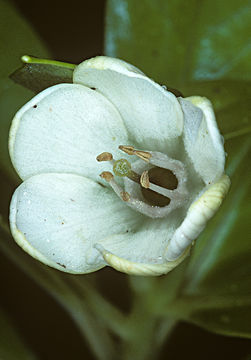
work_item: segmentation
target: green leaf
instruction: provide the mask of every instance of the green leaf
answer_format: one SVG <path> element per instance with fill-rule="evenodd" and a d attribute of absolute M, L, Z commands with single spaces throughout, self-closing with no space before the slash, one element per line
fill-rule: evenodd
<path fill-rule="evenodd" d="M 79 328 L 82 334 L 90 345 L 91 350 L 99 360 L 107 360 L 116 357 L 114 351 L 114 343 L 107 329 L 111 329 L 114 332 L 124 334 L 123 327 L 125 320 L 123 315 L 104 299 L 95 288 L 92 284 L 95 274 L 79 276 L 63 273 L 50 268 L 42 264 L 25 253 L 21 248 L 17 247 L 10 233 L 9 227 L 0 216 L 0 250 L 23 271 L 53 297 L 57 300 L 60 305 L 64 307 Z"/>
<path fill-rule="evenodd" d="M 13 359 L 24 360 L 35 360 L 36 358 L 32 353 L 30 349 L 24 344 L 19 334 L 12 325 L 10 320 L 0 307 L 0 356 L 1 360 L 9 360 Z"/>
<path fill-rule="evenodd" d="M 237 2 L 233 0 L 207 0 L 203 1 L 195 0 L 188 1 L 180 0 L 144 0 L 137 2 L 130 0 L 109 0 L 107 9 L 105 50 L 107 55 L 121 58 L 137 66 L 160 83 L 166 83 L 172 87 L 179 88 L 184 83 L 195 80 L 214 80 L 223 78 L 244 80 L 251 79 L 250 60 L 251 49 L 249 38 L 251 27 L 249 17 L 248 0 L 242 0 Z"/>
<path fill-rule="evenodd" d="M 178 88 L 184 96 L 199 95 L 208 97 L 213 103 L 221 130 L 226 139 L 247 133 L 251 131 L 250 83 L 251 75 L 250 59 L 251 53 L 251 48 L 248 36 L 251 26 L 248 20 L 248 1 L 220 1 L 212 0 L 201 1 L 195 0 L 188 2 L 181 0 L 166 1 L 162 0 L 144 0 L 136 3 L 132 0 L 108 0 L 107 10 L 105 49 L 107 55 L 121 58 L 137 66 L 156 81 L 169 87 Z"/>
<path fill-rule="evenodd" d="M 54 85 L 62 83 L 72 83 L 73 72 L 75 65 L 47 59 L 40 59 L 28 56 L 23 56 L 22 59 L 25 63 L 22 68 L 15 71 L 10 77 L 13 81 L 19 84 L 24 86 L 33 92 L 38 93 L 47 88 Z"/>
<path fill-rule="evenodd" d="M 232 183 L 231 190 L 225 201 L 224 205 L 218 215 L 212 222 L 207 230 L 200 239 L 191 259 L 182 288 L 183 302 L 188 296 L 193 303 L 189 313 L 189 318 L 202 326 L 215 331 L 230 335 L 245 336 L 251 338 L 251 253 L 250 230 L 249 223 L 251 208 L 250 202 L 251 196 L 251 166 L 250 162 L 251 150 L 251 139 L 246 139 L 238 153 L 232 155 L 228 168 L 229 173 L 232 174 Z M 231 148 L 235 149 L 234 143 Z"/>
<path fill-rule="evenodd" d="M 0 0 L 0 41 L 2 50 L 0 53 L 0 170 L 5 171 L 11 180 L 16 182 L 18 178 L 12 168 L 8 153 L 8 133 L 12 118 L 17 110 L 32 97 L 33 94 L 29 91 L 15 84 L 9 79 L 9 75 L 17 69 L 21 65 L 20 57 L 26 53 L 36 54 L 38 56 L 45 57 L 50 56 L 39 38 L 25 20 L 8 1 Z"/>
<path fill-rule="evenodd" d="M 105 47 L 107 55 L 121 58 L 137 66 L 156 81 L 169 87 L 178 88 L 184 96 L 198 95 L 208 97 L 212 102 L 216 112 L 217 121 L 226 141 L 225 146 L 227 154 L 227 173 L 231 176 L 232 185 L 223 205 L 196 242 L 189 260 L 184 263 L 165 278 L 153 283 L 153 288 L 145 298 L 149 303 L 149 307 L 156 313 L 190 321 L 209 330 L 229 335 L 251 337 L 251 244 L 248 238 L 251 208 L 247 200 L 251 198 L 250 185 L 250 139 L 245 135 L 251 131 L 250 83 L 251 75 L 250 57 L 251 51 L 249 36 L 251 25 L 249 19 L 248 0 L 235 1 L 195 0 L 188 2 L 181 0 L 144 0 L 137 2 L 130 0 L 108 0 L 107 10 Z"/>
<path fill-rule="evenodd" d="M 251 104 L 249 100 L 251 96 L 251 85 L 250 81 L 225 80 L 206 81 L 198 81 L 184 84 L 181 89 L 184 96 L 188 96 L 197 95 L 204 96 L 210 99 L 213 105 L 221 132 L 226 140 L 230 139 L 233 137 L 244 134 L 251 131 Z"/>
<path fill-rule="evenodd" d="M 251 194 L 251 180 L 250 176 L 251 170 L 250 158 L 251 154 L 251 140 L 247 137 L 246 140 L 236 139 L 229 146 L 228 150 L 231 157 L 227 170 L 231 177 L 232 183 L 230 192 L 227 196 L 222 207 L 214 218 L 209 224 L 196 243 L 182 282 L 176 295 L 171 304 L 164 304 L 160 312 L 171 314 L 194 323 L 212 331 L 227 335 L 241 336 L 251 338 L 251 250 L 249 221 L 251 208 L 250 202 Z"/>

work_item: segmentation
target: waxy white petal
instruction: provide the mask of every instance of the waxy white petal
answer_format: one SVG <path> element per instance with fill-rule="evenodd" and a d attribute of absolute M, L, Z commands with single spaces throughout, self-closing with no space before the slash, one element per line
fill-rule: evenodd
<path fill-rule="evenodd" d="M 193 164 L 196 171 L 202 178 L 205 183 L 209 184 L 219 179 L 224 172 L 225 156 L 222 138 L 219 132 L 211 103 L 206 98 L 198 97 L 197 96 L 184 99 L 179 97 L 179 99 L 184 115 L 184 130 L 183 137 L 186 150 Z"/>
<path fill-rule="evenodd" d="M 60 84 L 47 89 L 36 96 L 20 109 L 13 120 L 10 132 L 9 150 L 13 164 L 22 179 L 26 179 L 33 175 L 49 172 L 56 172 L 73 173 L 89 177 L 100 181 L 99 175 L 108 165 L 96 163 L 96 155 L 108 149 L 116 156 L 121 155 L 118 149 L 118 144 L 127 142 L 127 132 L 118 111 L 104 96 L 82 85 L 66 84 Z"/>
<path fill-rule="evenodd" d="M 99 243 L 108 251 L 119 257 L 135 263 L 148 264 L 156 264 L 160 265 L 166 262 L 164 256 L 167 246 L 175 231 L 182 221 L 184 216 L 184 211 L 178 209 L 169 214 L 169 216 L 163 219 L 154 219 L 148 218 L 142 215 L 142 217 L 138 217 L 138 226 L 136 232 L 130 231 L 126 233 L 119 235 L 107 237 Z M 137 211 L 132 211 L 136 214 L 140 214 Z"/>
<path fill-rule="evenodd" d="M 97 250 L 92 245 L 101 242 L 107 237 L 117 237 L 130 231 L 135 231 L 142 216 L 134 212 L 115 196 L 110 189 L 105 188 L 93 181 L 78 175 L 64 174 L 42 174 L 31 177 L 19 186 L 13 196 L 10 209 L 10 225 L 13 236 L 19 245 L 32 256 L 49 265 L 64 271 L 76 273 L 85 273 L 97 270 L 105 265 L 103 258 Z"/>
<path fill-rule="evenodd" d="M 97 248 L 100 252 L 105 260 L 110 266 L 119 271 L 126 273 L 130 275 L 149 276 L 158 276 L 166 274 L 172 270 L 182 262 L 186 258 L 189 253 L 190 247 L 188 247 L 186 251 L 177 259 L 173 261 L 166 261 L 162 263 L 140 263 L 134 262 L 118 256 L 110 252 L 102 246 L 97 246 Z"/>
<path fill-rule="evenodd" d="M 130 134 L 131 143 L 140 145 L 143 148 L 151 148 L 151 150 L 164 150 L 170 140 L 178 137 L 182 133 L 183 127 L 183 116 L 180 105 L 176 97 L 171 93 L 165 90 L 159 85 L 141 73 L 135 68 L 123 61 L 107 57 L 100 56 L 83 62 L 75 69 L 73 77 L 73 82 L 96 88 L 96 90 L 104 95 L 116 106 L 120 113 Z"/>
<path fill-rule="evenodd" d="M 229 189 L 230 185 L 230 180 L 228 176 L 224 174 L 216 183 L 208 187 L 208 189 L 197 199 L 193 202 L 189 208 L 186 216 L 182 224 L 178 227 L 170 241 L 167 251 L 165 256 L 167 260 L 172 261 L 178 259 L 180 256 L 192 243 L 199 235 L 204 229 L 207 223 L 216 212 L 219 208 Z"/>
<path fill-rule="evenodd" d="M 160 275 L 168 272 L 178 265 L 188 254 L 193 242 L 219 207 L 230 185 L 229 179 L 224 173 L 225 156 L 222 139 L 217 126 L 211 104 L 207 99 L 195 96 L 186 99 L 178 98 L 147 77 L 137 68 L 121 60 L 100 56 L 83 62 L 75 69 L 73 78 L 74 84 L 62 84 L 51 87 L 36 96 L 17 113 L 11 126 L 9 146 L 12 161 L 21 178 L 25 180 L 13 194 L 10 211 L 10 225 L 13 236 L 18 244 L 31 255 L 45 264 L 69 273 L 88 273 L 109 265 L 122 272 L 138 275 Z M 101 186 L 99 174 L 104 171 L 109 171 L 112 164 L 108 162 L 96 162 L 96 156 L 105 152 L 115 159 L 122 158 L 118 145 L 127 145 L 150 152 L 157 151 L 184 162 L 188 176 L 187 186 L 190 198 L 185 200 L 181 207 L 173 210 L 167 217 L 160 219 L 147 218 L 138 211 L 128 208 L 130 196 L 136 196 L 131 189 L 123 188 L 115 181 L 117 197 L 108 184 Z M 128 199 L 120 195 L 123 190 L 128 191 Z"/>

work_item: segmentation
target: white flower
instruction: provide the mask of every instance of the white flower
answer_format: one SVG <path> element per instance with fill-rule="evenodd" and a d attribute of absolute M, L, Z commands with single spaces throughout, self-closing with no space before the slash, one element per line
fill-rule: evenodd
<path fill-rule="evenodd" d="M 23 182 L 16 190 L 11 201 L 10 216 L 11 231 L 17 243 L 33 257 L 48 265 L 63 271 L 74 273 L 88 273 L 109 265 L 120 271 L 141 275 L 158 275 L 166 273 L 179 264 L 189 252 L 190 246 L 204 228 L 207 222 L 217 210 L 229 187 L 230 181 L 224 173 L 225 156 L 222 139 L 216 123 L 211 103 L 203 97 L 178 98 L 147 77 L 136 68 L 120 60 L 106 57 L 96 57 L 83 62 L 74 71 L 73 84 L 61 84 L 48 88 L 36 96 L 18 111 L 13 121 L 10 132 L 9 148 L 12 162 Z"/>

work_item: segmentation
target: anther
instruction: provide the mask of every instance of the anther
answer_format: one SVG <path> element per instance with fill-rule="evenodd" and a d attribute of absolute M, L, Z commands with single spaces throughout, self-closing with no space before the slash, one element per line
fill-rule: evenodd
<path fill-rule="evenodd" d="M 96 160 L 100 162 L 105 161 L 109 161 L 113 160 L 113 157 L 111 153 L 107 152 L 104 152 L 100 154 L 96 157 Z"/>
<path fill-rule="evenodd" d="M 152 155 L 148 152 L 143 151 L 135 150 L 135 155 L 142 159 L 143 160 L 147 162 L 149 162 L 149 158 L 150 159 Z"/>
<path fill-rule="evenodd" d="M 123 190 L 120 194 L 122 200 L 126 202 L 128 202 L 130 200 L 130 196 L 128 192 L 124 191 Z"/>
<path fill-rule="evenodd" d="M 134 155 L 135 150 L 133 146 L 121 145 L 119 147 L 120 151 L 121 150 L 129 155 Z"/>
<path fill-rule="evenodd" d="M 153 156 L 148 152 L 139 150 L 135 150 L 133 146 L 121 145 L 119 147 L 120 151 L 121 150 L 129 155 L 135 155 L 142 159 L 143 160 L 147 162 L 149 162 L 149 159 Z"/>
<path fill-rule="evenodd" d="M 110 182 L 114 177 L 112 173 L 107 171 L 105 171 L 101 173 L 100 176 L 102 178 L 108 182 Z"/>
<path fill-rule="evenodd" d="M 143 171 L 143 173 L 141 175 L 140 179 L 140 183 L 142 187 L 148 189 L 150 186 L 149 176 L 148 171 Z"/>

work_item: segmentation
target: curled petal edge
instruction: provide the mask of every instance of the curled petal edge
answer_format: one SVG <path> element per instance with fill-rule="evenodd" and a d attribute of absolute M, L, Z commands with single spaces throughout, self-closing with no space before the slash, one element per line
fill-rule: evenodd
<path fill-rule="evenodd" d="M 148 276 L 158 276 L 166 274 L 172 270 L 182 262 L 189 254 L 190 246 L 186 249 L 180 257 L 174 261 L 157 264 L 145 263 L 137 263 L 120 257 L 114 254 L 107 250 L 100 244 L 96 244 L 95 247 L 102 255 L 106 263 L 118 271 L 125 273 L 129 275 Z"/>
<path fill-rule="evenodd" d="M 157 276 L 166 274 L 180 264 L 189 254 L 193 242 L 205 227 L 208 220 L 216 213 L 228 191 L 230 186 L 230 179 L 225 173 L 219 181 L 212 185 L 196 200 L 192 204 L 189 209 L 186 217 L 179 228 L 175 232 L 166 250 L 165 258 L 166 262 L 160 264 L 142 263 L 137 263 L 120 257 L 112 253 L 106 249 L 100 244 L 94 244 L 95 247 L 101 254 L 106 263 L 115 269 L 130 275 L 151 276 Z"/>
<path fill-rule="evenodd" d="M 177 259 L 183 252 L 199 235 L 205 227 L 209 219 L 216 213 L 220 206 L 229 189 L 230 185 L 230 179 L 225 173 L 217 182 L 209 186 L 207 190 L 197 199 L 192 203 L 189 209 L 186 217 L 180 226 L 175 232 L 171 239 L 166 251 L 165 257 L 167 261 L 173 261 Z"/>

